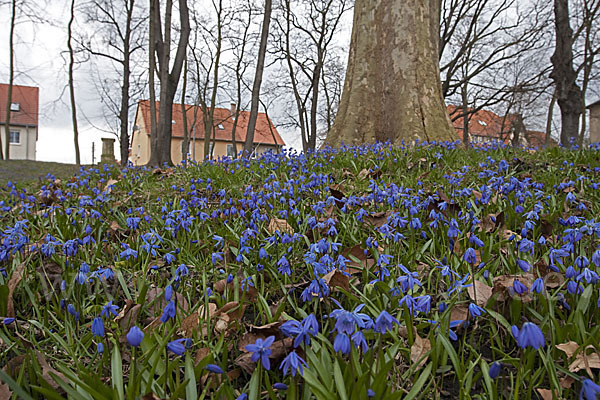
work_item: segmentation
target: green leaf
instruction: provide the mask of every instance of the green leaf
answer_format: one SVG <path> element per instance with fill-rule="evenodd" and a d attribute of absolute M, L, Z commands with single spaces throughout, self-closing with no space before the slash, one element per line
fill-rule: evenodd
<path fill-rule="evenodd" d="M 347 396 L 344 379 L 339 365 L 338 360 L 335 360 L 334 365 L 334 377 L 339 397 L 342 400 L 347 400 Z"/>
<path fill-rule="evenodd" d="M 432 368 L 432 363 L 429 363 L 428 365 L 415 382 L 411 390 L 403 400 L 411 400 L 415 398 L 421 393 L 422 395 L 421 390 L 426 381 L 431 381 L 430 376 Z"/>
<path fill-rule="evenodd" d="M 184 378 L 188 381 L 185 389 L 186 393 L 186 399 L 198 399 L 197 389 L 197 385 L 194 368 L 193 361 L 190 355 L 186 353 L 185 362 L 185 374 Z"/>
<path fill-rule="evenodd" d="M 122 361 L 118 345 L 117 343 L 113 348 L 112 356 L 111 361 L 111 367 L 112 385 L 115 390 L 116 388 L 117 396 L 117 400 L 124 400 L 123 374 L 122 367 Z"/>
<path fill-rule="evenodd" d="M 34 400 L 29 394 L 24 391 L 22 387 L 15 382 L 3 369 L 0 369 L 0 380 L 7 384 L 14 393 L 17 394 L 19 399 L 28 400 Z"/>
<path fill-rule="evenodd" d="M 576 310 L 582 312 L 580 313 L 585 314 L 589 306 L 592 297 L 593 291 L 593 287 L 592 285 L 588 285 L 584 290 L 579 299 Z"/>

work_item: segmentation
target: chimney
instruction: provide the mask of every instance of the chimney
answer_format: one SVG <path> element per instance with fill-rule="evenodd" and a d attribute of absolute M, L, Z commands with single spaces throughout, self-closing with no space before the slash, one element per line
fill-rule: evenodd
<path fill-rule="evenodd" d="M 230 105 L 230 109 L 231 115 L 234 119 L 235 118 L 236 110 L 237 112 L 236 107 L 236 103 L 233 103 L 233 101 Z"/>

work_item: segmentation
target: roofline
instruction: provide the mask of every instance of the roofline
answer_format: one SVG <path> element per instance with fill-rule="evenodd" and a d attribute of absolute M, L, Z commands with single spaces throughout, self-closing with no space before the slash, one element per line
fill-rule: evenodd
<path fill-rule="evenodd" d="M 589 109 L 595 106 L 600 105 L 600 100 L 598 100 L 586 106 L 586 109 Z"/>
<path fill-rule="evenodd" d="M 9 126 L 23 127 L 28 128 L 36 128 L 40 125 L 28 124 L 22 124 L 10 122 Z M 0 121 L 0 125 L 3 126 L 7 123 L 4 121 Z"/>

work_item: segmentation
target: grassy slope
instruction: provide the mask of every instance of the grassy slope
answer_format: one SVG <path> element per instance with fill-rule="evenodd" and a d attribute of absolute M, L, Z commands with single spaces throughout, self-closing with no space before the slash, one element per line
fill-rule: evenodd
<path fill-rule="evenodd" d="M 0 185 L 4 186 L 9 181 L 16 181 L 20 183 L 25 183 L 38 180 L 39 178 L 43 178 L 49 173 L 61 178 L 69 177 L 76 173 L 79 169 L 75 164 L 66 164 L 51 162 L 47 162 L 27 160 L 10 160 L 0 162 Z"/>

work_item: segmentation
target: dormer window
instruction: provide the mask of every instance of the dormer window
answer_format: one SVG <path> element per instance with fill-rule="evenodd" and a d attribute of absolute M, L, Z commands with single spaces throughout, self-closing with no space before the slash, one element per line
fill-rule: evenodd
<path fill-rule="evenodd" d="M 15 102 L 13 102 L 10 107 L 10 111 L 15 112 L 19 112 L 20 110 L 20 104 Z"/>
<path fill-rule="evenodd" d="M 225 129 L 223 125 L 224 124 L 219 123 L 218 125 L 218 129 L 220 130 L 224 130 Z"/>

